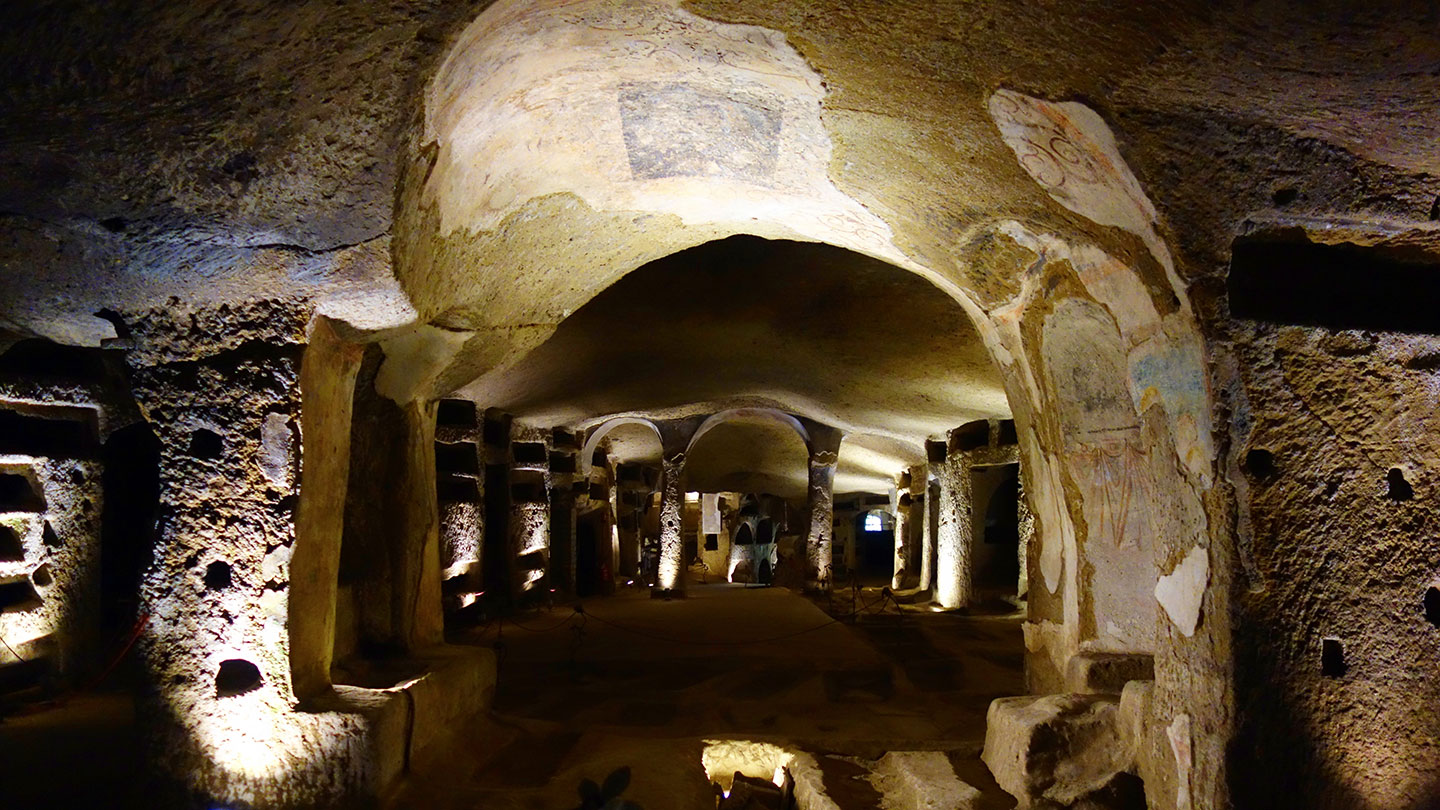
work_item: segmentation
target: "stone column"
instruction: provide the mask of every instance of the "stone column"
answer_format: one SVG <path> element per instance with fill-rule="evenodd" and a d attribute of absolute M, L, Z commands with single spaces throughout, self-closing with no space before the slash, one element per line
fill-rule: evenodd
<path fill-rule="evenodd" d="M 1028 594 L 1028 560 L 1030 547 L 1034 536 L 1035 521 L 1034 516 L 1029 507 L 1022 468 L 1019 479 L 1020 483 L 1018 495 L 1018 518 L 1017 523 L 1019 539 L 1018 548 L 1018 556 L 1019 570 L 1017 586 L 1017 597 L 1026 598 Z"/>
<path fill-rule="evenodd" d="M 844 435 L 837 431 L 816 425 L 811 430 L 808 469 L 808 502 L 809 524 L 806 546 L 806 587 L 811 590 L 828 591 L 832 585 L 834 529 L 833 487 L 838 458 L 839 445 Z"/>
<path fill-rule="evenodd" d="M 577 501 L 588 500 L 588 478 L 580 475 L 576 436 L 569 432 L 558 428 L 552 431 L 552 451 L 550 455 L 550 581 L 552 587 L 565 594 L 574 594 L 576 589 L 576 547 Z"/>
<path fill-rule="evenodd" d="M 971 471 L 968 457 L 962 453 L 949 453 L 939 472 L 939 511 L 935 573 L 935 599 L 943 608 L 956 608 L 966 606 L 970 600 L 972 583 L 971 560 L 971 545 L 973 541 L 971 493 Z"/>
<path fill-rule="evenodd" d="M 660 523 L 660 550 L 658 566 L 658 587 L 663 594 L 683 594 L 685 586 L 682 533 L 683 492 L 682 481 L 686 456 L 685 452 L 666 453 L 663 460 Z"/>
<path fill-rule="evenodd" d="M 292 711 L 298 697 L 292 686 L 289 634 L 292 551 L 295 547 L 294 474 L 299 462 L 294 427 L 302 419 L 300 371 L 306 315 L 266 301 L 224 309 L 152 314 L 132 321 L 137 348 L 129 355 L 135 395 L 160 442 L 159 501 L 152 560 L 140 588 L 140 611 L 150 616 L 137 645 L 146 682 L 136 710 L 151 721 L 146 737 L 160 783 L 173 783 L 206 807 L 257 796 L 290 795 L 298 806 L 334 804 L 317 798 L 315 784 L 340 785 L 342 779 L 328 763 L 309 760 L 292 742 L 312 733 L 319 721 Z M 318 585 L 302 609 L 315 611 L 301 627 L 302 688 L 310 692 L 328 687 L 329 671 L 322 663 L 330 633 L 335 527 L 332 514 L 324 525 L 309 524 L 306 533 L 316 554 L 301 554 L 303 587 Z M 309 433 L 305 475 L 313 480 L 324 463 L 317 449 L 328 444 L 337 454 L 348 427 L 341 421 L 333 429 Z M 343 410 L 350 369 L 336 368 L 330 392 L 315 392 Z M 287 782 L 296 769 L 313 766 L 314 783 Z M 259 763 L 244 771 L 234 763 Z"/>
<path fill-rule="evenodd" d="M 894 553 L 892 582 L 891 589 L 898 590 L 903 588 L 905 575 L 909 562 L 909 547 L 907 542 L 909 525 L 909 503 L 908 482 L 901 480 L 896 489 L 894 515 Z"/>
<path fill-rule="evenodd" d="M 926 485 L 926 493 L 922 502 L 921 523 L 921 568 L 918 589 L 923 591 L 931 588 L 933 581 L 934 561 L 935 525 L 937 514 L 938 489 L 935 484 L 929 481 L 927 472 Z"/>
<path fill-rule="evenodd" d="M 940 486 L 938 482 L 947 456 L 948 442 L 943 440 L 927 440 L 925 444 L 927 456 L 927 465 L 925 469 L 925 488 L 926 496 L 923 532 L 921 589 L 933 589 L 935 584 L 935 564 L 940 508 Z"/>
<path fill-rule="evenodd" d="M 511 474 L 508 551 L 512 561 L 510 589 L 511 597 L 518 602 L 525 595 L 544 591 L 549 587 L 545 578 L 550 569 L 550 501 L 551 479 L 549 464 L 549 446 L 550 432 L 534 426 L 513 422 L 511 426 L 510 446 Z"/>
<path fill-rule="evenodd" d="M 377 641 L 397 652 L 439 640 L 441 626 L 433 406 L 422 403 L 383 406 L 373 384 L 383 351 L 337 344 L 322 321 L 310 332 L 313 354 L 303 346 L 308 310 L 288 303 L 257 301 L 211 309 L 156 311 L 134 322 L 134 392 L 160 442 L 159 501 L 153 560 L 141 586 L 141 610 L 150 616 L 137 645 L 147 682 L 138 699 L 159 792 L 205 806 L 369 807 L 393 787 L 411 739 L 424 739 L 485 709 L 485 688 L 494 682 L 493 658 L 484 650 L 448 652 L 446 668 L 474 667 L 444 682 L 464 687 L 444 701 L 433 700 L 434 680 L 422 680 L 421 714 L 407 684 L 391 689 L 329 689 L 339 594 L 365 583 L 378 585 L 363 605 Z M 374 534 L 375 544 L 352 543 L 352 528 Z"/>
<path fill-rule="evenodd" d="M 358 376 L 352 415 L 351 452 L 340 567 L 340 582 L 351 590 L 356 624 L 356 638 L 364 648 L 403 652 L 441 642 L 443 635 L 443 616 L 440 599 L 439 522 L 434 445 L 436 405 L 417 401 L 399 405 L 375 392 L 372 373 L 380 356 L 377 349 L 368 351 L 362 373 Z"/>
<path fill-rule="evenodd" d="M 458 399 L 440 400 L 437 414 L 435 440 L 440 529 L 440 557 L 442 586 L 447 614 L 464 607 L 477 591 L 482 590 L 481 573 L 484 530 L 484 455 L 478 411 L 474 402 Z"/>
<path fill-rule="evenodd" d="M 295 696 L 302 700 L 327 693 L 331 687 L 331 668 L 335 639 L 338 578 L 350 460 L 351 419 L 356 377 L 365 347 L 342 342 L 322 317 L 313 322 L 301 366 L 301 423 L 308 463 L 303 465 L 300 491 L 295 516 L 295 542 L 290 563 L 291 585 L 288 604 L 291 677 Z"/>
<path fill-rule="evenodd" d="M 552 587 L 565 594 L 574 594 L 576 587 L 576 498 L 573 482 L 552 479 L 550 498 L 550 576 Z"/>
<path fill-rule="evenodd" d="M 517 600 L 543 586 L 543 580 L 549 570 L 550 504 L 548 482 L 544 477 L 537 477 L 512 484 L 509 548 L 512 561 L 511 596 Z"/>
<path fill-rule="evenodd" d="M 397 487 L 404 497 L 404 527 L 396 559 L 395 621 L 399 637 L 407 649 L 413 650 L 442 643 L 444 635 L 439 544 L 439 522 L 434 445 L 436 403 L 430 402 L 412 402 L 405 407 L 407 450 Z"/>

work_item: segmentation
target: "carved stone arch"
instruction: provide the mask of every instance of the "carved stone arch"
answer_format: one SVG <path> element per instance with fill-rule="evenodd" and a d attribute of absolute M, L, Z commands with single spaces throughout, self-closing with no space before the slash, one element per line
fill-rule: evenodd
<path fill-rule="evenodd" d="M 591 429 L 587 434 L 580 456 L 578 470 L 582 480 L 588 478 L 593 464 L 593 454 L 605 437 L 616 428 L 626 425 L 640 425 L 650 428 L 654 433 L 658 442 L 663 443 L 663 438 L 660 430 L 653 421 L 640 417 L 617 417 L 606 421 Z"/>
<path fill-rule="evenodd" d="M 735 419 L 750 418 L 759 418 L 785 425 L 793 429 L 808 449 L 812 446 L 810 433 L 796 417 L 773 408 L 735 408 L 715 413 L 705 420 L 694 433 L 690 440 L 687 452 L 697 443 L 704 434 L 718 426 Z"/>

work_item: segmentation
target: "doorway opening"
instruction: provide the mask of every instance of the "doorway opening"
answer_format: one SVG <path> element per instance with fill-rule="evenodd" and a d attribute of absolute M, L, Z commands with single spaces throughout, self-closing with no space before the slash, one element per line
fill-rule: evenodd
<path fill-rule="evenodd" d="M 1019 561 L 1024 549 L 1020 548 L 1019 504 L 1020 490 L 1019 465 L 1014 463 L 989 466 L 977 466 L 972 471 L 972 496 L 977 515 L 983 514 L 983 519 L 973 521 L 972 555 L 974 592 L 978 601 L 1002 601 L 1012 603 L 1018 598 L 1021 567 Z"/>
<path fill-rule="evenodd" d="M 895 528 L 894 516 L 884 509 L 872 509 L 857 516 L 855 529 L 857 574 L 861 583 L 867 585 L 888 585 L 893 575 L 894 560 Z"/>
<path fill-rule="evenodd" d="M 576 522 L 576 597 L 584 598 L 608 592 L 611 578 L 606 566 L 610 536 L 608 524 L 602 510 L 592 510 L 579 516 Z"/>

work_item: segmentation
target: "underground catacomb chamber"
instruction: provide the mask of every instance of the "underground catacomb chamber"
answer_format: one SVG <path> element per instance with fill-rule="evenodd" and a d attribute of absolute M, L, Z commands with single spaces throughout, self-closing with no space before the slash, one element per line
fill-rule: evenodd
<path fill-rule="evenodd" d="M 1440 803 L 1434 632 L 1440 624 L 1435 527 L 1438 216 L 1435 15 L 1422 4 L 1371 4 L 1357 11 L 1293 4 L 878 4 L 627 1 L 207 5 L 158 0 L 143 10 L 15 2 L 0 9 L 6 135 L 0 139 L 0 755 L 0 807 L 341 807 L 959 807 L 1420 808 Z"/>

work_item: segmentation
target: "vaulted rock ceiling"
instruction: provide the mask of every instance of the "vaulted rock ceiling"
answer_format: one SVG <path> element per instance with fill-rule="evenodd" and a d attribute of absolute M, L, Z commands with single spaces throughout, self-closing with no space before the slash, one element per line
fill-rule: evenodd
<path fill-rule="evenodd" d="M 734 237 L 674 254 L 632 272 L 565 319 L 552 336 L 513 367 L 483 377 L 460 391 L 461 395 L 539 424 L 588 425 L 614 413 L 669 418 L 745 406 L 768 406 L 840 427 L 852 435 L 843 446 L 838 489 L 887 490 L 896 471 L 923 461 L 923 440 L 974 419 L 1010 416 L 999 377 L 972 323 L 952 298 L 914 274 L 847 250 L 816 244 Z M 732 458 L 731 473 L 754 468 L 756 492 L 785 480 L 785 494 L 802 494 L 806 483 L 805 457 L 765 452 L 774 437 L 762 433 L 741 441 L 748 459 Z M 660 448 L 644 451 L 653 461 Z"/>

